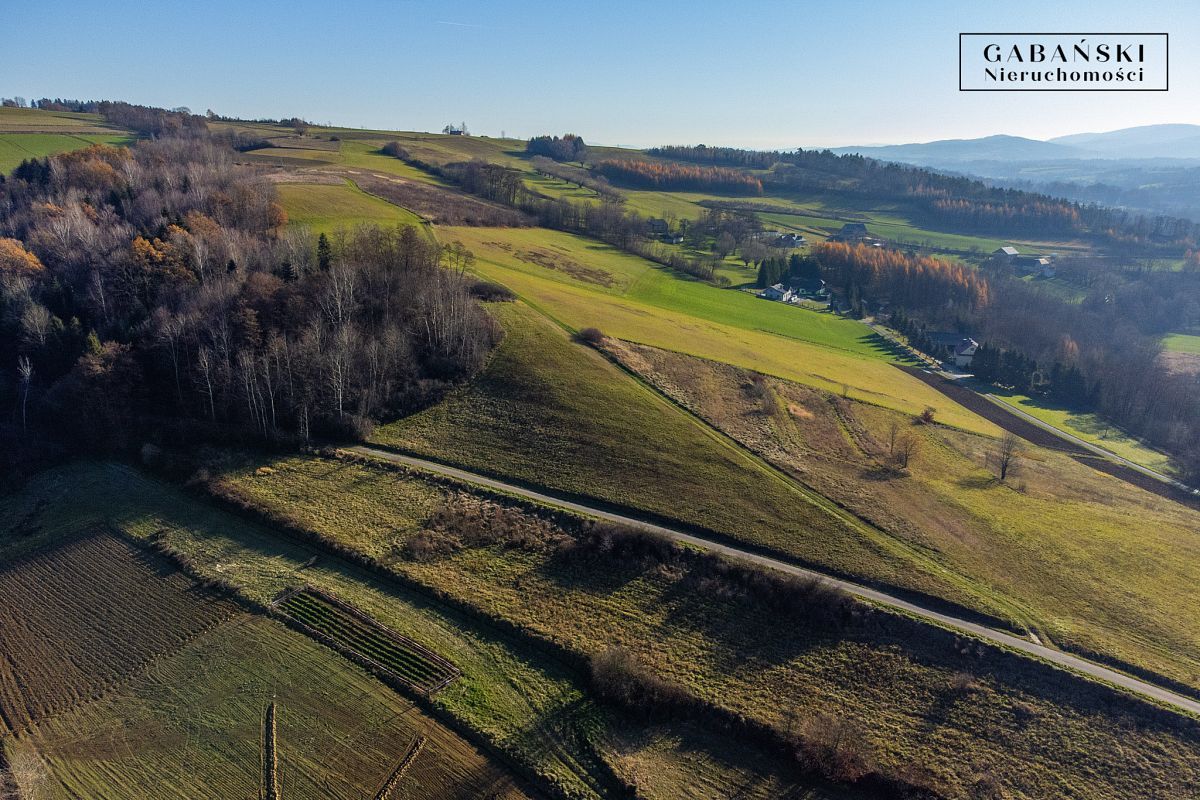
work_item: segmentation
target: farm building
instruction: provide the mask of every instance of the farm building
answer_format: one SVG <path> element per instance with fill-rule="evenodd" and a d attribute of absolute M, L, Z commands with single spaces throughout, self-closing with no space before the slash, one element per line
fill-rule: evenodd
<path fill-rule="evenodd" d="M 785 233 L 777 236 L 771 241 L 772 246 L 784 248 L 795 248 L 802 247 L 806 244 L 806 240 L 803 235 L 796 233 Z"/>
<path fill-rule="evenodd" d="M 993 251 L 992 257 L 997 260 L 1007 262 L 1018 256 L 1019 252 L 1015 247 L 1009 246 L 1004 246 Z"/>
<path fill-rule="evenodd" d="M 844 224 L 840 231 L 830 238 L 835 241 L 854 242 L 862 241 L 871 237 L 864 223 L 854 222 Z"/>
<path fill-rule="evenodd" d="M 666 220 L 652 217 L 647 220 L 647 229 L 651 234 L 659 236 L 669 233 L 669 226 Z"/>
<path fill-rule="evenodd" d="M 668 232 L 661 235 L 661 241 L 670 244 L 682 244 L 684 240 L 683 234 L 677 233 L 672 233 Z"/>
<path fill-rule="evenodd" d="M 781 283 L 777 283 L 763 290 L 759 296 L 765 299 L 783 302 L 789 302 L 797 296 L 791 288 L 785 286 Z"/>
<path fill-rule="evenodd" d="M 936 351 L 934 355 L 959 367 L 969 367 L 979 346 L 973 338 L 952 332 L 930 332 L 928 336 Z"/>

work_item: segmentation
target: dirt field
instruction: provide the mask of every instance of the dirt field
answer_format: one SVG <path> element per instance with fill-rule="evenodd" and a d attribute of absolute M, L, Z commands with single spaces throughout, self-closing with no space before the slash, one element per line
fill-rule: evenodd
<path fill-rule="evenodd" d="M 174 651 L 201 633 L 239 612 L 235 605 L 199 587 L 160 558 L 154 557 L 114 536 L 98 532 L 9 564 L 0 574 L 0 692 L 0 718 L 9 730 L 20 730 L 44 716 L 98 696 L 163 655 Z"/>

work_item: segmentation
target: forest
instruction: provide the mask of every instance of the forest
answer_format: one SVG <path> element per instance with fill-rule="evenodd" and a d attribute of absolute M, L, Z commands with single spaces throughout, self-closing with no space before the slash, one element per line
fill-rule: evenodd
<path fill-rule="evenodd" d="M 709 191 L 727 194 L 761 195 L 763 190 L 762 182 L 757 178 L 739 170 L 722 167 L 701 167 L 633 159 L 606 159 L 595 164 L 594 171 L 621 185 L 656 190 L 673 190 Z"/>
<path fill-rule="evenodd" d="M 14 412 L 1 427 L 10 469 L 24 451 L 64 445 L 69 449 L 126 450 L 159 437 L 255 436 L 263 440 L 300 439 L 321 435 L 359 435 L 376 420 L 417 408 L 478 368 L 499 334 L 471 293 L 466 253 L 438 246 L 416 229 L 363 228 L 329 238 L 287 229 L 273 185 L 232 161 L 230 148 L 166 111 L 158 114 L 164 134 L 126 149 L 97 145 L 71 153 L 25 162 L 0 187 L 0 400 Z"/>

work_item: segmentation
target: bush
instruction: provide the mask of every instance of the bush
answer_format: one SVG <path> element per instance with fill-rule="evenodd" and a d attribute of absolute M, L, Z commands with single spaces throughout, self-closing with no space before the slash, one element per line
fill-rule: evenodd
<path fill-rule="evenodd" d="M 592 657 L 590 665 L 591 685 L 601 699 L 615 704 L 628 711 L 647 718 L 660 718 L 674 715 L 700 704 L 683 686 L 661 678 L 639 663 L 630 653 L 619 647 L 609 649 Z"/>
<path fill-rule="evenodd" d="M 872 773 L 870 752 L 862 731 L 854 722 L 828 713 L 818 713 L 801 724 L 795 747 L 797 760 L 805 767 L 833 781 L 852 783 Z"/>
<path fill-rule="evenodd" d="M 411 157 L 409 152 L 396 141 L 390 141 L 381 148 L 381 153 L 406 161 Z"/>
<path fill-rule="evenodd" d="M 917 421 L 922 424 L 932 424 L 935 420 L 936 409 L 932 407 L 925 407 L 922 411 Z"/>
<path fill-rule="evenodd" d="M 479 280 L 470 286 L 469 290 L 472 296 L 482 301 L 491 302 L 511 302 L 516 300 L 516 295 L 508 288 L 500 284 L 491 281 Z"/>
<path fill-rule="evenodd" d="M 587 327 L 578 331 L 575 336 L 577 341 L 594 347 L 602 344 L 606 337 L 598 328 L 592 327 Z"/>

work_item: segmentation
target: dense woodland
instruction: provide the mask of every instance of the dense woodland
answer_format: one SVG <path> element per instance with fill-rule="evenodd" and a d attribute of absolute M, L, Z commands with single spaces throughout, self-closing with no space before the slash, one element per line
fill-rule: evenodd
<path fill-rule="evenodd" d="M 599 162 L 593 167 L 596 172 L 616 183 L 627 186 L 655 190 L 675 190 L 710 191 L 726 194 L 738 194 L 761 195 L 763 190 L 762 182 L 752 175 L 740 170 L 717 166 L 692 166 L 663 161 L 655 162 L 637 159 L 607 159 Z"/>
<path fill-rule="evenodd" d="M 270 184 L 232 163 L 230 150 L 178 116 L 163 136 L 128 149 L 100 146 L 23 164 L 0 187 L 0 399 L 5 403 L 4 434 L 9 458 L 32 442 L 57 441 L 88 448 L 130 448 L 168 432 L 195 437 L 226 429 L 267 439 L 361 432 L 373 420 L 419 406 L 445 386 L 477 369 L 499 334 L 470 293 L 471 281 L 462 274 L 468 256 L 457 249 L 443 250 L 416 229 L 363 229 L 330 239 L 282 229 L 286 219 Z"/>

